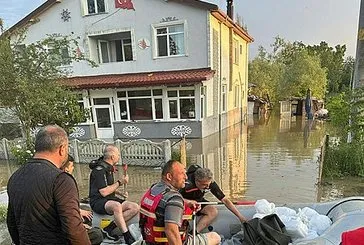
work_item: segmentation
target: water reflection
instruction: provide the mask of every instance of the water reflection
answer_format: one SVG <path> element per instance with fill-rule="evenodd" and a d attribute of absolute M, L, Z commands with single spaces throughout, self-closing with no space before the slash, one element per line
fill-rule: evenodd
<path fill-rule="evenodd" d="M 310 125 L 307 126 L 307 121 L 299 117 L 280 118 L 277 116 L 270 116 L 268 120 L 257 117 L 251 117 L 249 121 L 248 134 L 248 179 L 250 186 L 246 194 L 246 199 L 256 199 L 265 198 L 271 201 L 280 203 L 287 202 L 312 202 L 317 200 L 318 189 L 316 185 L 318 174 L 318 165 L 317 160 L 320 151 L 319 149 L 321 140 L 325 133 L 324 125 L 315 121 Z"/>
<path fill-rule="evenodd" d="M 344 195 L 348 190 L 339 189 L 336 185 L 325 186 L 322 190 L 317 188 L 318 166 L 317 160 L 320 150 L 320 144 L 325 132 L 325 124 L 315 121 L 310 122 L 301 118 L 280 118 L 276 116 L 269 115 L 265 118 L 251 117 L 247 124 L 238 124 L 217 134 L 201 139 L 187 139 L 188 159 L 189 163 L 196 163 L 209 168 L 213 171 L 215 179 L 228 197 L 234 200 L 254 200 L 264 198 L 277 203 L 290 202 L 312 202 L 318 200 L 325 200 Z M 154 183 L 160 179 L 161 169 L 137 167 L 129 167 L 130 182 L 127 186 L 130 201 L 139 201 L 143 193 Z M 74 174 L 79 186 L 81 197 L 87 197 L 90 171 L 87 164 L 76 164 Z M 6 162 L 0 162 L 0 188 L 5 189 L 9 177 L 19 166 Z M 122 174 L 121 165 L 116 175 Z M 178 143 L 173 148 L 178 150 Z"/>

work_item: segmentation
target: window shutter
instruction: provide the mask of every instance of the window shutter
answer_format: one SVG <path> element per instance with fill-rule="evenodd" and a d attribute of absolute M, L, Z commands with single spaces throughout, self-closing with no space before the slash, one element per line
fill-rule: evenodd
<path fill-rule="evenodd" d="M 135 36 L 134 29 L 133 29 L 131 30 L 130 31 L 131 40 L 132 48 L 133 61 L 136 61 L 136 55 L 137 51 L 136 53 L 138 42 L 137 44 L 137 40 L 135 40 Z"/>
<path fill-rule="evenodd" d="M 87 7 L 87 0 L 80 0 L 81 15 L 84 16 L 88 14 Z"/>

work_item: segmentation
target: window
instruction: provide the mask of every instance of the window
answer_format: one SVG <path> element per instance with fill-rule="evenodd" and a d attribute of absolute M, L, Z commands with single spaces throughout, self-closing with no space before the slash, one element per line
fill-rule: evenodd
<path fill-rule="evenodd" d="M 78 104 L 81 109 L 84 109 L 85 108 L 85 104 L 84 101 L 83 96 L 82 94 L 78 94 L 77 96 Z M 83 122 L 83 123 L 87 121 L 88 120 L 85 120 L 81 122 Z"/>
<path fill-rule="evenodd" d="M 88 14 L 103 13 L 107 12 L 106 11 L 105 2 L 105 0 L 87 0 L 87 6 Z"/>
<path fill-rule="evenodd" d="M 223 86 L 222 84 L 221 99 L 221 104 L 222 112 L 226 112 L 227 98 L 227 93 L 226 95 L 227 90 L 227 86 L 225 83 Z"/>
<path fill-rule="evenodd" d="M 99 40 L 99 47 L 98 45 L 99 53 L 99 63 L 109 63 L 110 61 L 110 53 L 109 42 L 107 41 L 103 41 Z"/>
<path fill-rule="evenodd" d="M 157 57 L 176 56 L 185 54 L 185 28 L 184 24 L 175 24 L 177 25 L 172 25 L 168 26 L 160 27 L 155 28 L 156 37 L 156 41 Z"/>
<path fill-rule="evenodd" d="M 134 59 L 133 50 L 133 44 L 130 31 L 126 32 L 122 32 L 105 35 L 95 36 L 90 37 L 90 41 L 92 46 L 97 47 L 97 53 L 97 57 L 92 55 L 92 58 L 100 63 L 121 62 L 131 61 Z"/>
<path fill-rule="evenodd" d="M 69 51 L 67 47 L 54 47 L 54 45 L 50 44 L 45 48 L 48 52 L 48 53 L 53 60 L 62 66 L 70 65 L 71 63 L 71 59 L 69 53 Z"/>
<path fill-rule="evenodd" d="M 182 89 L 180 90 L 171 90 L 167 92 L 169 109 L 169 118 L 172 119 L 195 119 L 195 90 L 193 89 Z"/>
<path fill-rule="evenodd" d="M 124 61 L 130 61 L 133 59 L 132 50 L 132 46 L 131 39 L 122 39 L 120 40 L 115 40 L 116 56 L 116 60 L 117 62 Z"/>
<path fill-rule="evenodd" d="M 144 90 L 122 91 L 117 91 L 117 97 L 119 98 L 120 120 L 144 120 L 163 119 L 162 89 L 155 89 L 153 90 Z"/>
<path fill-rule="evenodd" d="M 206 105 L 207 107 L 206 100 L 206 91 L 207 87 L 206 86 L 202 86 L 204 87 L 201 87 L 201 118 L 207 117 L 206 116 L 207 110 Z"/>
<path fill-rule="evenodd" d="M 233 44 L 233 53 L 234 51 L 233 56 L 234 54 L 233 58 L 234 64 L 239 64 L 239 57 L 240 53 L 239 46 L 240 48 L 238 40 L 234 39 Z"/>
<path fill-rule="evenodd" d="M 97 127 L 100 128 L 112 128 L 111 117 L 112 119 L 112 112 L 111 107 L 110 98 L 104 97 L 106 98 L 94 98 L 93 101 L 94 106 L 95 110 L 96 119 Z"/>

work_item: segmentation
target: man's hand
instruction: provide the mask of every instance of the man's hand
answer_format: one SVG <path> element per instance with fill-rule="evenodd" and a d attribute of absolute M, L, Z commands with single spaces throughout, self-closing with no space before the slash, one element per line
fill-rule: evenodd
<path fill-rule="evenodd" d="M 197 212 L 198 211 L 201 209 L 201 205 L 196 202 L 198 201 L 193 200 L 189 200 L 185 199 L 186 205 L 193 210 Z"/>
<path fill-rule="evenodd" d="M 122 184 L 127 184 L 129 180 L 129 176 L 127 175 L 123 176 L 123 177 L 118 180 L 120 180 Z"/>
<path fill-rule="evenodd" d="M 86 218 L 91 221 L 93 217 L 93 213 L 91 211 L 80 209 L 80 213 L 83 219 Z"/>
<path fill-rule="evenodd" d="M 239 218 L 240 222 L 242 223 L 247 222 L 247 221 L 245 217 L 241 215 Z"/>

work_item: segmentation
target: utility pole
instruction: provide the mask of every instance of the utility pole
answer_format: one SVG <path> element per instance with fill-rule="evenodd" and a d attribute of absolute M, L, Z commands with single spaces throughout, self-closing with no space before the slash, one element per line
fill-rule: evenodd
<path fill-rule="evenodd" d="M 352 88 L 364 87 L 364 0 L 361 0 L 359 16 L 359 21 L 357 39 L 356 55 L 354 71 L 353 85 Z"/>

